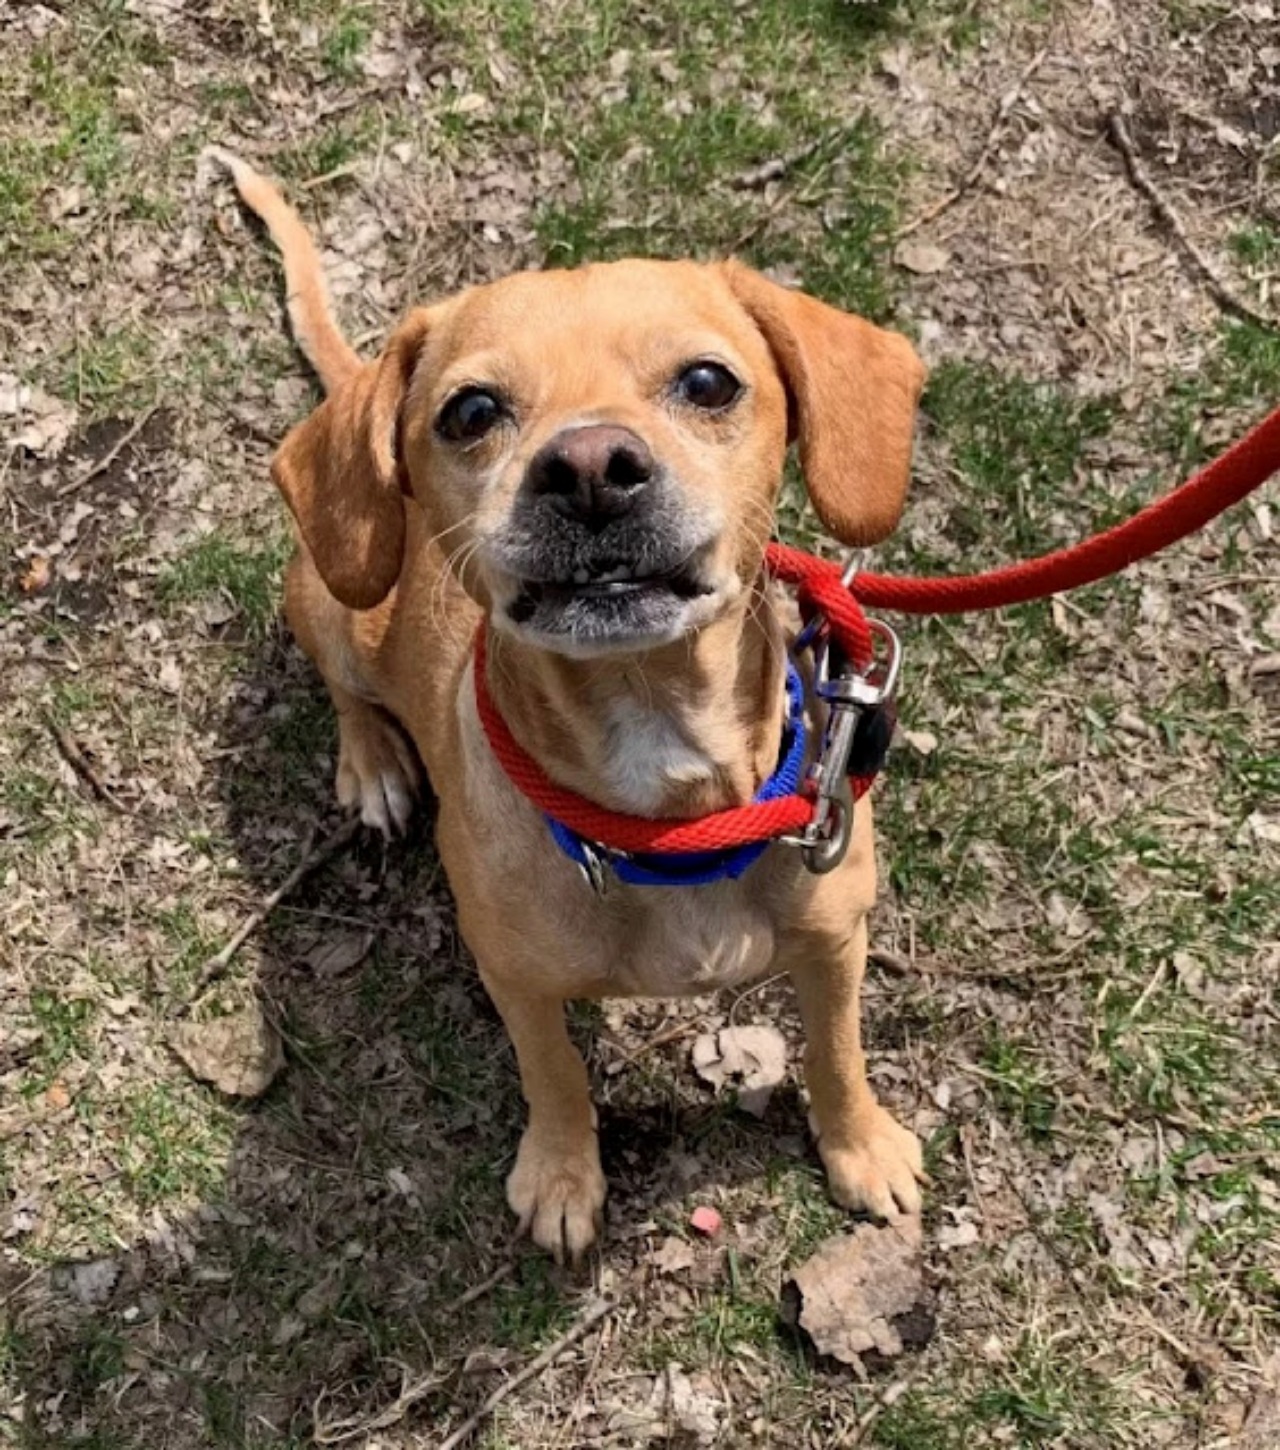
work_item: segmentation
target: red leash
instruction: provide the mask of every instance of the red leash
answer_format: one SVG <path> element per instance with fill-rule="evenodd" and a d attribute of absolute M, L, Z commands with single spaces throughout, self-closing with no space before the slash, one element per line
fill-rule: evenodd
<path fill-rule="evenodd" d="M 1193 533 L 1264 484 L 1280 467 L 1280 408 L 1276 409 L 1229 449 L 1180 486 L 1123 523 L 1078 544 L 1034 559 L 973 576 L 928 578 L 859 574 L 852 587 L 860 600 L 870 606 L 917 614 L 946 614 L 1003 607 L 1039 599 L 1094 583 L 1158 552 Z"/>
<path fill-rule="evenodd" d="M 769 545 L 764 562 L 770 575 L 795 587 L 805 616 L 821 611 L 846 657 L 862 670 L 872 661 L 872 636 L 861 604 L 918 614 L 943 614 L 997 608 L 1039 599 L 1106 578 L 1190 535 L 1280 472 L 1280 407 L 1223 454 L 1169 494 L 1126 521 L 1079 544 L 1030 560 L 977 575 L 937 578 L 858 574 L 849 588 L 843 584 L 840 566 L 779 543 Z M 485 628 L 476 638 L 474 670 L 476 699 L 483 728 L 505 773 L 528 800 L 587 840 L 620 852 L 682 853 L 715 851 L 801 832 L 814 818 L 813 792 L 733 808 L 690 820 L 652 820 L 609 811 L 554 783 L 515 739 L 489 695 L 486 676 Z M 855 795 L 863 794 L 870 780 L 855 781 Z"/>

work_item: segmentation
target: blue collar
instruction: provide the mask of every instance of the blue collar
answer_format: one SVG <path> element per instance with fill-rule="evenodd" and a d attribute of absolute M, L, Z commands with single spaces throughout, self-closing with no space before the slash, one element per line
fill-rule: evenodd
<path fill-rule="evenodd" d="M 716 851 L 689 853 L 624 853 L 585 839 L 548 814 L 547 822 L 557 846 L 579 867 L 598 890 L 604 882 L 603 868 L 607 866 L 623 883 L 645 886 L 696 886 L 740 877 L 773 842 L 763 841 Z M 777 767 L 752 798 L 757 804 L 797 793 L 805 763 L 807 732 L 804 719 L 804 692 L 802 680 L 792 660 L 787 661 L 786 688 L 788 707 Z"/>

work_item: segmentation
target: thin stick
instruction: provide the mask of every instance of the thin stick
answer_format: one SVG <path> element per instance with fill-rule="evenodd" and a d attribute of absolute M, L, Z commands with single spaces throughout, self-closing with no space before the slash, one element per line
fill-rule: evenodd
<path fill-rule="evenodd" d="M 918 969 L 903 956 L 884 948 L 877 947 L 867 949 L 867 963 L 881 967 L 896 975 L 910 977 L 918 974 Z"/>
<path fill-rule="evenodd" d="M 309 875 L 350 842 L 361 828 L 359 817 L 353 817 L 342 824 L 313 849 L 309 840 L 303 852 L 302 858 L 284 881 L 253 910 L 222 949 L 204 963 L 186 1001 L 178 1005 L 171 1015 L 183 1016 L 215 980 L 225 973 L 238 950 L 279 904 Z"/>
<path fill-rule="evenodd" d="M 843 1450 L 853 1450 L 864 1443 L 868 1435 L 884 1412 L 904 1395 L 922 1371 L 918 1365 L 909 1374 L 889 1384 L 857 1422 L 850 1437 L 836 1442 Z"/>
<path fill-rule="evenodd" d="M 89 789 L 95 798 L 121 814 L 128 814 L 127 810 L 101 778 L 84 751 L 67 731 L 55 725 L 52 720 L 46 717 L 44 722 L 60 755 Z"/>
<path fill-rule="evenodd" d="M 56 497 L 62 498 L 78 490 L 108 470 L 120 456 L 123 451 L 136 439 L 158 410 L 158 403 L 145 410 L 105 454 L 78 476 L 56 491 Z"/>
<path fill-rule="evenodd" d="M 1213 264 L 1190 237 L 1182 221 L 1149 174 L 1139 156 L 1123 114 L 1119 110 L 1109 113 L 1107 120 L 1107 135 L 1123 157 L 1129 177 L 1135 188 L 1146 198 L 1157 215 L 1173 235 L 1200 274 L 1209 293 L 1223 309 L 1247 321 L 1268 329 L 1280 329 L 1280 320 L 1256 309 L 1243 299 L 1222 280 Z"/>
<path fill-rule="evenodd" d="M 785 154 L 771 158 L 733 178 L 729 184 L 733 188 L 739 190 L 759 189 L 771 181 L 780 179 L 791 170 L 809 159 L 829 144 L 838 140 L 857 125 L 859 121 L 852 121 L 829 129 L 812 141 Z"/>
<path fill-rule="evenodd" d="M 976 181 L 995 151 L 1005 122 L 1020 98 L 1027 84 L 1040 67 L 1047 55 L 1047 49 L 1041 49 L 1022 71 L 1013 89 L 1004 96 L 1000 102 L 979 155 L 955 187 L 922 213 L 898 230 L 898 237 L 903 238 L 934 221 L 959 200 Z"/>
<path fill-rule="evenodd" d="M 444 1310 L 445 1319 L 451 1318 L 459 1310 L 481 1297 L 512 1273 L 515 1267 L 515 1260 L 507 1260 L 483 1280 L 466 1291 Z"/>
<path fill-rule="evenodd" d="M 568 1331 L 540 1354 L 523 1369 L 495 1389 L 479 1408 L 438 1446 L 436 1450 L 457 1450 L 504 1400 L 526 1383 L 543 1373 L 559 1356 L 617 1308 L 617 1300 L 597 1299 Z"/>
<path fill-rule="evenodd" d="M 449 1379 L 448 1374 L 433 1373 L 422 1377 L 403 1386 L 395 1401 L 372 1417 L 340 1420 L 327 1425 L 320 1423 L 317 1415 L 313 1438 L 317 1444 L 330 1445 L 343 1443 L 398 1423 L 417 1402 L 437 1389 Z M 516 1261 L 508 1260 L 483 1280 L 466 1291 L 442 1312 L 446 1320 L 459 1310 L 482 1296 L 513 1272 Z"/>

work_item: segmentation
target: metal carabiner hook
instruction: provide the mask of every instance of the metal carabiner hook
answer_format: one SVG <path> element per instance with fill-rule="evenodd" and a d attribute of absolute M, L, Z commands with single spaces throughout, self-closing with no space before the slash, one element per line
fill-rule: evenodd
<path fill-rule="evenodd" d="M 802 858 L 807 869 L 815 874 L 828 874 L 839 866 L 847 854 L 851 840 L 854 817 L 854 803 L 850 784 L 846 776 L 831 793 L 825 797 L 827 807 L 824 825 L 827 833 L 815 842 L 802 844 Z"/>

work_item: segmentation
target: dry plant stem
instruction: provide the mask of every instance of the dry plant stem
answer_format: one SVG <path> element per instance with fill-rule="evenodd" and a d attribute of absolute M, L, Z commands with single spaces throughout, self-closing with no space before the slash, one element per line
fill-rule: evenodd
<path fill-rule="evenodd" d="M 1004 124 L 1020 98 L 1025 87 L 1044 61 L 1048 51 L 1042 48 L 1032 59 L 1024 69 L 1012 90 L 1001 100 L 979 155 L 955 188 L 898 230 L 899 241 L 934 221 L 965 195 L 976 181 L 996 150 Z"/>
<path fill-rule="evenodd" d="M 884 948 L 870 948 L 867 957 L 869 963 L 879 966 L 896 975 L 905 976 L 919 975 L 919 970 L 910 961 L 896 953 Z"/>
<path fill-rule="evenodd" d="M 430 1374 L 404 1385 L 394 1402 L 372 1417 L 339 1420 L 325 1426 L 315 1415 L 316 1428 L 313 1437 L 316 1444 L 331 1445 L 345 1443 L 398 1423 L 412 1406 L 446 1382 L 449 1375 Z M 481 1297 L 514 1271 L 515 1260 L 507 1260 L 483 1280 L 466 1291 L 442 1311 L 445 1319 Z"/>
<path fill-rule="evenodd" d="M 1247 321 L 1268 329 L 1280 329 L 1280 320 L 1253 307 L 1235 292 L 1222 280 L 1213 264 L 1190 237 L 1181 219 L 1155 183 L 1139 157 L 1126 121 L 1119 110 L 1110 113 L 1107 119 L 1107 135 L 1122 155 L 1131 183 L 1148 201 L 1157 215 L 1173 235 L 1200 274 L 1210 294 L 1223 309 Z"/>
<path fill-rule="evenodd" d="M 60 755 L 87 786 L 95 798 L 122 814 L 128 814 L 127 810 L 102 780 L 83 750 L 67 731 L 56 726 L 51 719 L 46 718 L 45 723 Z"/>
<path fill-rule="evenodd" d="M 204 963 L 191 992 L 185 1002 L 177 1006 L 172 1015 L 180 1016 L 189 1011 L 205 990 L 227 970 L 237 951 L 278 905 L 310 874 L 351 841 L 360 830 L 361 822 L 357 816 L 346 821 L 314 848 L 308 842 L 301 859 L 287 878 L 252 911 L 222 949 Z"/>
<path fill-rule="evenodd" d="M 566 1350 L 616 1309 L 617 1301 L 599 1298 L 585 1310 L 583 1314 L 567 1332 L 543 1351 L 523 1369 L 499 1386 L 478 1409 L 438 1446 L 436 1450 L 457 1450 L 489 1416 L 496 1407 L 523 1385 L 544 1372 Z"/>
<path fill-rule="evenodd" d="M 911 1373 L 890 1383 L 860 1418 L 850 1437 L 835 1443 L 843 1450 L 851 1450 L 863 1444 L 879 1419 L 888 1408 L 906 1393 L 920 1372 L 919 1367 Z"/>
<path fill-rule="evenodd" d="M 57 497 L 62 498 L 80 489 L 107 471 L 131 443 L 135 440 L 158 410 L 158 405 L 153 405 L 141 414 L 130 427 L 111 447 L 105 454 L 78 476 L 57 490 Z"/>
<path fill-rule="evenodd" d="M 793 169 L 816 154 L 826 146 L 841 139 L 856 123 L 846 123 L 827 130 L 814 140 L 783 155 L 773 157 L 735 177 L 729 184 L 738 191 L 758 189 L 772 181 L 780 179 Z"/>
<path fill-rule="evenodd" d="M 463 1293 L 445 1311 L 445 1316 L 450 1317 L 458 1311 L 481 1297 L 512 1273 L 515 1267 L 515 1260 L 508 1260 L 486 1278 Z"/>

